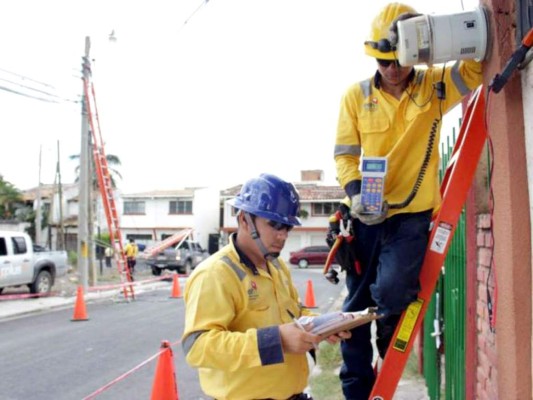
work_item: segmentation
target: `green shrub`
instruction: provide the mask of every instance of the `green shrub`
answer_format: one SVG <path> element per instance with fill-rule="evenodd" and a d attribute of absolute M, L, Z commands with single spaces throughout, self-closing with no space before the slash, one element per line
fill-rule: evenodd
<path fill-rule="evenodd" d="M 73 251 L 69 251 L 68 254 L 68 262 L 70 266 L 76 267 L 77 265 L 78 256 L 77 252 Z"/>

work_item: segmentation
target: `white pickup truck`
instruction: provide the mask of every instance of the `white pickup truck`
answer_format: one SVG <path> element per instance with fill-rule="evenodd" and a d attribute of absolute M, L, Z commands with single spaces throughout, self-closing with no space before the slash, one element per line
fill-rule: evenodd
<path fill-rule="evenodd" d="M 46 293 L 50 292 L 56 278 L 65 275 L 68 269 L 67 262 L 67 255 L 66 251 L 47 251 L 33 244 L 31 239 L 28 234 L 22 232 L 6 231 L 0 231 L 0 294 L 5 287 L 28 285 L 30 293 Z"/>

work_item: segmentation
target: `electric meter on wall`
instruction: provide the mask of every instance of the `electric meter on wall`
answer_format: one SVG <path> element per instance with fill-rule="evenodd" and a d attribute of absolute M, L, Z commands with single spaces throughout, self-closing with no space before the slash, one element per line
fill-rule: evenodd
<path fill-rule="evenodd" d="M 483 60 L 486 54 L 488 33 L 488 25 L 485 11 L 481 6 L 472 11 L 446 15 L 422 15 L 401 21 L 397 23 L 398 31 L 397 56 L 401 65 L 406 66 L 420 64 L 430 64 L 441 63 L 453 60 L 468 59 L 474 59 Z"/>

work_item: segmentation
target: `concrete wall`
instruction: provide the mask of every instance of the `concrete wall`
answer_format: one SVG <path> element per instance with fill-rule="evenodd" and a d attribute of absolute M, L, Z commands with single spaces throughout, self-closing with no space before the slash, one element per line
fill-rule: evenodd
<path fill-rule="evenodd" d="M 497 399 L 531 399 L 532 392 L 531 373 L 532 292 L 531 257 L 531 226 L 529 212 L 530 208 L 526 156 L 526 141 L 524 121 L 524 114 L 531 114 L 533 110 L 530 103 L 523 103 L 520 73 L 515 72 L 500 94 L 491 94 L 487 112 L 487 122 L 494 149 L 494 170 L 492 181 L 495 207 L 493 211 L 494 263 L 497 291 L 496 308 L 497 314 L 496 318 L 497 377 L 492 377 L 497 384 Z M 514 0 L 491 0 L 488 6 L 491 23 L 492 50 L 484 65 L 485 83 L 488 84 L 494 75 L 501 71 L 516 47 L 515 36 L 516 11 Z M 479 339 L 488 339 L 483 334 Z"/>
<path fill-rule="evenodd" d="M 29 223 L 23 222 L 10 221 L 0 220 L 0 231 L 10 231 L 25 232 L 25 229 L 29 227 L 30 225 Z"/>
<path fill-rule="evenodd" d="M 530 225 L 533 226 L 533 65 L 529 64 L 526 69 L 522 71 L 521 75 L 522 81 L 523 105 L 525 129 L 526 156 L 529 197 L 529 215 Z M 530 248 L 533 247 L 532 239 L 530 237 Z M 533 398 L 533 394 L 532 392 L 531 398 Z M 531 263 L 533 266 L 533 259 Z"/>

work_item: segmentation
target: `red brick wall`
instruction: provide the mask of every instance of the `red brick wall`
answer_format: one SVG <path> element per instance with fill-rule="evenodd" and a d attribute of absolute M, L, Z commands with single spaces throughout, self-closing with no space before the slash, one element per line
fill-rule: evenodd
<path fill-rule="evenodd" d="M 477 319 L 476 323 L 477 331 L 477 350 L 476 399 L 485 400 L 498 400 L 497 375 L 497 360 L 496 333 L 491 330 L 487 300 L 487 282 L 493 306 L 495 305 L 494 290 L 494 268 L 491 272 L 490 267 L 493 246 L 493 242 L 491 234 L 491 222 L 489 214 L 482 214 L 477 216 L 477 251 L 478 255 L 477 264 Z"/>

